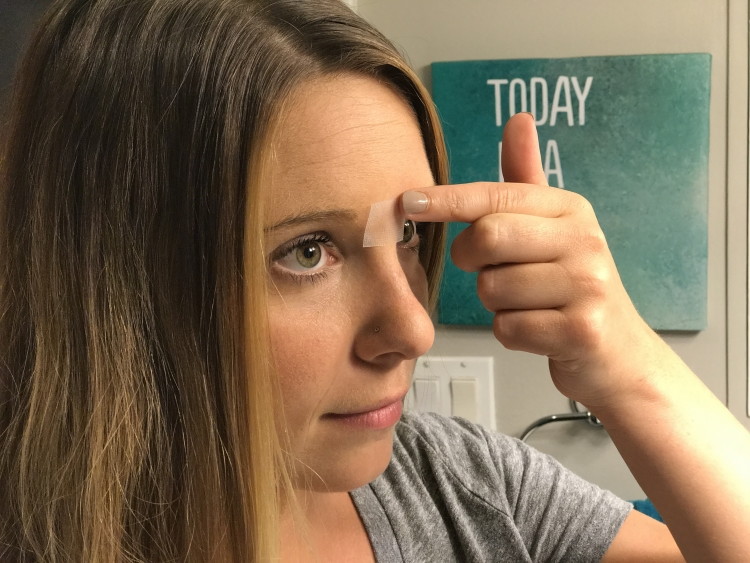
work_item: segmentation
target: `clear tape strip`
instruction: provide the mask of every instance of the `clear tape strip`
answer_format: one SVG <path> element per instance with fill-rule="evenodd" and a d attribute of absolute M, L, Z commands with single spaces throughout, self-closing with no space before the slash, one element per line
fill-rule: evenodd
<path fill-rule="evenodd" d="M 369 247 L 384 246 L 397 243 L 403 239 L 405 217 L 400 209 L 398 198 L 379 202 L 372 204 L 370 210 L 364 233 L 363 242 L 363 247 Z"/>

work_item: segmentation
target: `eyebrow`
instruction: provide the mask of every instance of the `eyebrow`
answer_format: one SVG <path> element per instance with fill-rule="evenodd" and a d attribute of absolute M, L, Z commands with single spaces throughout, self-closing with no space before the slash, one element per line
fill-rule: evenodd
<path fill-rule="evenodd" d="M 349 209 L 331 209 L 327 210 L 315 210 L 292 215 L 278 222 L 271 226 L 263 228 L 265 233 L 273 232 L 280 229 L 292 227 L 313 222 L 319 222 L 335 220 L 340 222 L 345 221 L 354 222 L 357 218 L 358 214 L 353 210 Z"/>

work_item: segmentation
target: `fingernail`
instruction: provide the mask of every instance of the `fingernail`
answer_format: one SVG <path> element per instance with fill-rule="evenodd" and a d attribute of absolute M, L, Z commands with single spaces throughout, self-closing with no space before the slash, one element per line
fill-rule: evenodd
<path fill-rule="evenodd" d="M 421 213 L 427 210 L 429 203 L 429 199 L 427 195 L 421 192 L 415 191 L 407 191 L 402 194 L 402 203 L 403 211 L 407 214 L 416 214 Z"/>

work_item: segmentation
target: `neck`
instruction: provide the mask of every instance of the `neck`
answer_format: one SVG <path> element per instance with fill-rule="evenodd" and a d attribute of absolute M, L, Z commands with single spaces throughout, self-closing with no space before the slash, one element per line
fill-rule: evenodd
<path fill-rule="evenodd" d="M 302 490 L 297 490 L 294 506 L 289 506 L 283 511 L 281 519 L 281 549 L 282 561 L 320 561 L 331 560 L 327 555 L 332 546 L 340 554 L 350 549 L 353 554 L 364 548 L 371 554 L 368 537 L 351 498 L 348 492 L 335 492 L 331 493 Z M 360 555 L 356 560 L 362 560 Z"/>

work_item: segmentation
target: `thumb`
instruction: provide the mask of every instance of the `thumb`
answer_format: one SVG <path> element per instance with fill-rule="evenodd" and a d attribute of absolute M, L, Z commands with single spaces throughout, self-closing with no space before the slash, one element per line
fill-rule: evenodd
<path fill-rule="evenodd" d="M 524 183 L 548 185 L 542 164 L 538 138 L 533 116 L 527 112 L 512 116 L 505 126 L 503 135 L 502 158 L 502 165 L 503 177 L 506 182 Z"/>

